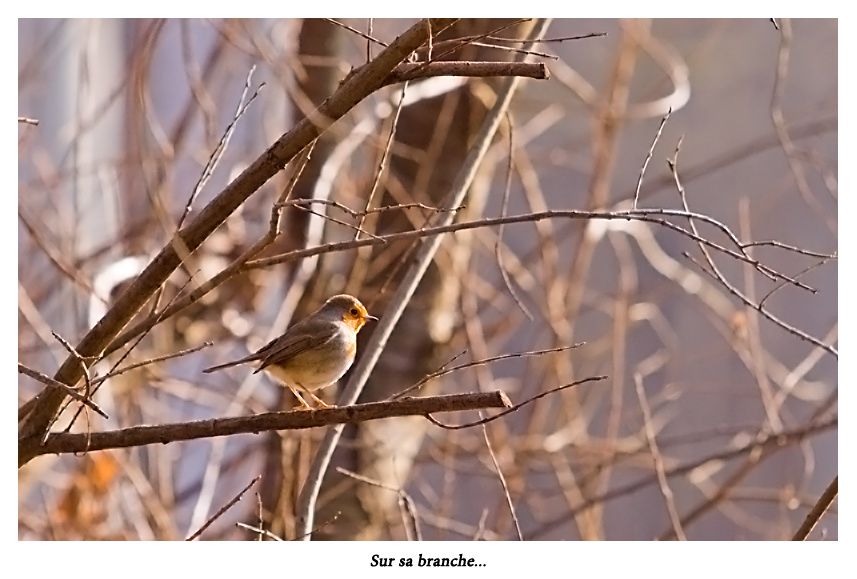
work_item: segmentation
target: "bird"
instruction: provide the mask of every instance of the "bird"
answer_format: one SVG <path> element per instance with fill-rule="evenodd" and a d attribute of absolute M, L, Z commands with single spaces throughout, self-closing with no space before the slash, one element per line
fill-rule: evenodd
<path fill-rule="evenodd" d="M 322 409 L 332 407 L 316 396 L 314 391 L 331 385 L 338 381 L 352 365 L 356 355 L 356 336 L 368 320 L 379 320 L 374 316 L 370 315 L 364 305 L 356 298 L 347 294 L 339 294 L 331 297 L 318 309 L 291 326 L 280 336 L 274 339 L 252 354 L 236 360 L 204 369 L 205 374 L 245 363 L 259 362 L 254 374 L 263 370 L 290 390 L 300 404 L 297 410 L 313 410 L 300 393 L 308 394 Z"/>

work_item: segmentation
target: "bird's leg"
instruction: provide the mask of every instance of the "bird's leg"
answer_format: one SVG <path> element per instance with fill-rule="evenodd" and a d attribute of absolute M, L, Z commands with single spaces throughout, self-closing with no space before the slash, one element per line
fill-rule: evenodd
<path fill-rule="evenodd" d="M 295 410 L 303 411 L 308 410 L 313 410 L 313 407 L 311 406 L 305 401 L 296 388 L 289 385 L 288 388 L 299 402 L 299 406 L 296 407 Z"/>
<path fill-rule="evenodd" d="M 332 408 L 336 406 L 328 404 L 323 400 L 317 396 L 311 391 L 307 390 L 306 392 L 316 403 L 320 408 Z"/>

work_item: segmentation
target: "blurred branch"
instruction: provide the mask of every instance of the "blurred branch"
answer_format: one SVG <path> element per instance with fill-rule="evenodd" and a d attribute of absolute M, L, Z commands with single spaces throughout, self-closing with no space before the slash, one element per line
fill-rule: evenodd
<path fill-rule="evenodd" d="M 407 492 L 402 489 L 387 485 L 382 482 L 341 467 L 337 467 L 337 472 L 363 483 L 390 491 L 398 494 L 400 511 L 403 523 L 408 540 L 423 540 L 417 512 L 416 505 L 413 499 Z"/>
<path fill-rule="evenodd" d="M 219 418 L 189 422 L 148 426 L 138 426 L 112 431 L 85 433 L 55 433 L 37 451 L 37 455 L 57 453 L 74 453 L 145 445 L 247 433 L 256 433 L 273 430 L 290 430 L 312 428 L 335 424 L 352 423 L 399 416 L 422 415 L 438 412 L 450 412 L 488 408 L 508 408 L 512 405 L 504 392 L 498 390 L 492 392 L 449 395 L 420 398 L 407 398 L 395 401 L 377 402 L 309 411 L 297 411 L 266 413 L 250 416 Z"/>
<path fill-rule="evenodd" d="M 352 403 L 357 400 L 399 320 L 438 250 L 442 237 L 436 235 L 429 242 L 419 246 L 397 290 L 391 299 L 362 356 L 355 366 L 341 396 L 344 403 Z M 498 92 L 494 105 L 485 118 L 461 167 L 445 198 L 447 208 L 461 205 L 489 148 L 495 134 L 516 90 L 520 79 L 516 77 L 508 77 Z M 316 501 L 321 488 L 321 483 L 342 433 L 344 427 L 335 427 L 327 432 L 313 459 L 307 479 L 298 502 L 298 534 L 306 534 L 305 540 L 309 540 L 315 514 Z M 436 215 L 434 222 L 442 226 L 451 224 L 455 216 L 450 213 Z M 550 20 L 544 19 L 534 24 L 535 34 L 540 35 L 546 28 Z"/>
<path fill-rule="evenodd" d="M 673 493 L 669 485 L 665 472 L 664 458 L 657 445 L 655 429 L 653 424 L 651 411 L 644 388 L 642 375 L 638 372 L 634 374 L 635 387 L 644 420 L 644 428 L 657 477 L 660 490 L 665 502 L 671 524 L 676 537 L 686 541 L 687 537 L 684 532 L 675 502 Z"/>
<path fill-rule="evenodd" d="M 506 479 L 503 473 L 491 443 L 486 426 L 482 423 L 482 433 L 496 472 L 501 484 L 510 512 L 515 528 L 518 540 L 524 541 L 519 521 Z M 482 417 L 480 413 L 480 418 Z"/>
<path fill-rule="evenodd" d="M 789 447 L 804 440 L 809 437 L 836 427 L 838 423 L 838 415 L 822 421 L 814 421 L 794 429 L 765 435 L 753 441 L 735 448 L 730 448 L 697 458 L 678 465 L 665 471 L 667 477 L 685 475 L 712 461 L 723 461 L 744 456 L 759 449 L 773 451 Z M 578 513 L 592 506 L 632 494 L 657 481 L 657 475 L 652 475 L 611 489 L 598 496 L 586 500 L 567 512 L 545 522 L 536 530 L 527 535 L 527 540 L 534 540 L 560 525 L 570 520 Z"/>

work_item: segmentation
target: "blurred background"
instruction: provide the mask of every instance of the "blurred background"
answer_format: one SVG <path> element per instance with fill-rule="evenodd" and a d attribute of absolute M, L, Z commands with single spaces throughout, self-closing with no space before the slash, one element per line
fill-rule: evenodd
<path fill-rule="evenodd" d="M 837 471 L 837 365 L 835 356 L 772 323 L 714 279 L 694 241 L 655 223 L 551 219 L 448 234 L 376 367 L 360 400 L 383 400 L 442 368 L 507 354 L 586 345 L 460 369 L 423 384 L 420 395 L 504 389 L 515 403 L 565 383 L 600 374 L 610 378 L 547 396 L 484 429 L 444 430 L 419 417 L 389 419 L 347 427 L 326 480 L 318 503 L 316 539 L 517 539 L 510 501 L 525 539 L 748 540 L 789 539 Z M 339 24 L 321 20 L 19 20 L 19 115 L 39 122 L 19 122 L 18 361 L 51 376 L 67 354 L 51 331 L 76 344 L 129 280 L 238 173 L 333 91 L 350 71 L 384 48 Z M 741 240 L 774 240 L 823 255 L 837 252 L 837 24 L 835 20 L 554 20 L 537 51 L 553 77 L 524 82 L 457 220 L 562 209 L 630 208 L 646 156 L 670 108 L 641 185 L 639 207 L 680 209 L 682 202 L 666 160 L 674 158 L 690 209 L 725 223 Z M 35 459 L 19 471 L 19 539 L 27 540 L 106 539 L 182 539 L 198 528 L 258 474 L 260 482 L 203 534 L 202 539 L 255 540 L 258 526 L 283 539 L 296 537 L 295 503 L 323 429 L 231 437 Z M 111 420 L 67 408 L 53 428 L 84 432 L 286 409 L 294 403 L 288 392 L 244 367 L 208 376 L 199 370 L 253 350 L 337 292 L 353 293 L 381 316 L 417 245 L 409 240 L 335 253 L 241 273 L 94 367 L 100 376 L 112 368 L 190 349 L 195 351 L 109 378 L 94 396 Z M 441 78 L 409 85 L 400 111 L 401 85 L 389 86 L 362 103 L 321 137 L 291 196 L 335 201 L 354 210 L 420 203 L 359 218 L 331 206 L 284 212 L 283 232 L 264 255 L 355 238 L 355 225 L 375 235 L 421 227 L 442 204 L 501 81 Z M 815 293 L 765 277 L 746 264 L 714 251 L 717 267 L 734 287 L 784 321 L 827 344 L 837 344 L 837 261 L 770 246 L 751 247 L 753 258 L 815 289 Z M 272 205 L 290 181 L 286 170 L 264 185 L 191 257 L 194 269 L 179 269 L 141 316 L 209 279 L 266 233 Z M 444 37 L 484 36 L 443 59 L 513 60 L 525 23 L 477 18 L 458 22 Z M 388 43 L 414 21 L 350 19 L 339 22 Z M 836 504 L 811 537 L 837 539 Z M 43 387 L 19 375 L 19 406 Z M 476 412 L 437 417 L 450 425 L 479 419 Z M 702 236 L 728 246 L 724 233 L 701 223 Z M 201 179 L 214 154 L 214 171 Z"/>

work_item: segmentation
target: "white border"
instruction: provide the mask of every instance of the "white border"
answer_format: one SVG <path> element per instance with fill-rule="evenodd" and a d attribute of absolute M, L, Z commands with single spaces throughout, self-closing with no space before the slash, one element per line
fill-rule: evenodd
<path fill-rule="evenodd" d="M 803 577 L 822 576 L 853 561 L 853 500 L 838 502 L 838 542 L 815 542 L 799 545 L 760 542 L 688 543 L 589 543 L 573 542 L 493 543 L 438 542 L 421 544 L 375 543 L 205 543 L 182 547 L 175 543 L 18 543 L 12 556 L 4 559 L 4 574 L 62 578 L 114 576 L 134 577 L 246 577 L 258 576 L 305 577 L 358 577 L 377 571 L 373 576 L 403 576 L 401 571 L 372 569 L 370 562 L 372 553 L 398 557 L 418 553 L 438 555 L 464 553 L 488 565 L 461 573 L 470 576 L 504 576 L 536 570 L 567 577 L 717 577 Z M 74 3 L 50 1 L 14 6 L 31 16 L 79 13 L 130 16 L 133 11 L 188 16 L 192 6 L 150 0 L 145 3 Z M 615 3 L 545 3 L 535 12 L 566 12 L 567 16 L 578 17 L 597 8 L 600 17 L 611 15 L 653 15 L 675 17 L 696 16 L 698 3 Z M 854 101 L 853 72 L 839 68 L 841 113 L 842 158 L 851 161 L 840 167 L 840 189 L 844 191 L 840 215 L 854 215 L 853 172 Z M 734 14 L 765 16 L 784 11 L 792 16 L 835 17 L 841 4 L 830 2 L 719 2 L 705 6 Z M 481 16 L 520 15 L 522 6 L 493 2 L 487 11 L 459 2 L 385 4 L 383 11 L 373 4 L 371 11 L 389 14 L 460 11 L 479 12 Z M 9 427 L 2 438 L 3 458 L 9 474 L 4 480 L 2 519 L 4 541 L 17 541 L 16 509 L 17 481 L 12 481 L 12 459 L 17 453 Z M 6 247 L 17 247 L 14 202 L 17 150 L 17 140 L 7 133 L 4 158 L 6 182 L 2 214 L 9 224 L 2 228 Z M 292 11 L 303 17 L 320 6 L 285 2 L 281 4 L 245 2 L 204 4 L 210 15 L 235 16 L 237 6 L 246 16 Z M 11 82 L 17 75 L 17 25 L 14 19 L 2 19 L 3 77 Z M 11 336 L 17 292 L 9 279 L 3 286 L 3 351 L 9 359 L 16 339 Z M 846 352 L 852 339 L 853 306 L 849 300 L 840 300 L 842 343 L 846 344 L 841 375 L 855 377 L 854 362 Z M 852 20 L 840 20 L 840 55 L 857 55 Z M 324 2 L 326 11 L 345 18 L 354 13 L 355 2 Z M 854 449 L 853 427 L 847 417 L 840 425 L 840 447 Z M 846 379 L 841 406 L 849 410 L 853 406 L 855 381 Z M 6 123 L 12 123 L 13 88 L 2 93 Z M 842 296 L 857 295 L 857 287 L 848 275 L 839 279 Z M 854 248 L 853 227 L 841 227 L 842 246 Z M 852 462 L 839 462 L 844 485 L 852 481 Z M 424 576 L 448 570 L 410 569 L 407 575 Z M 11 377 L 12 359 L 3 364 Z M 9 385 L 7 397 L 11 398 L 15 389 Z M 846 272 L 850 253 L 845 250 Z"/>

